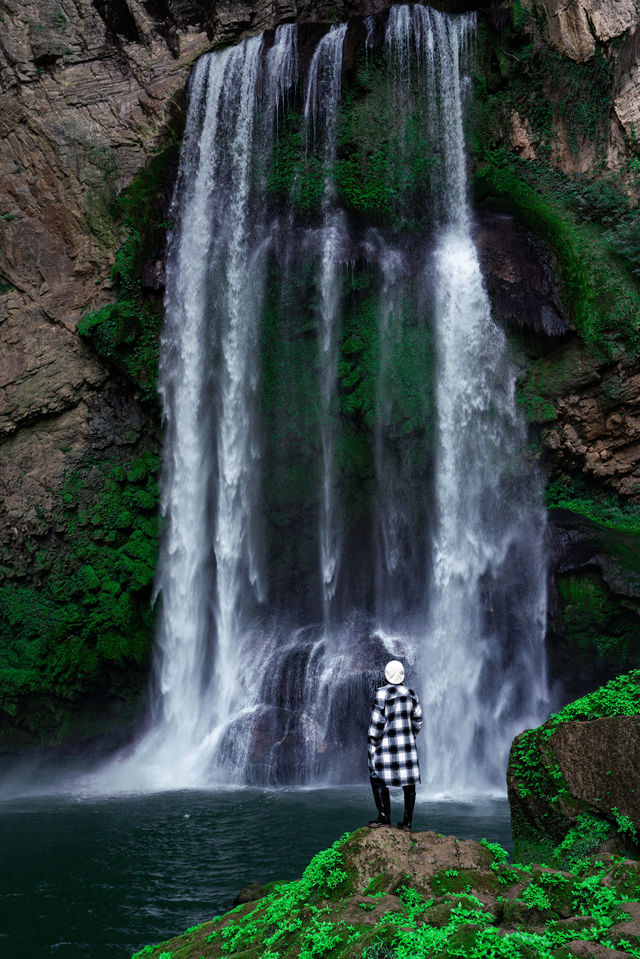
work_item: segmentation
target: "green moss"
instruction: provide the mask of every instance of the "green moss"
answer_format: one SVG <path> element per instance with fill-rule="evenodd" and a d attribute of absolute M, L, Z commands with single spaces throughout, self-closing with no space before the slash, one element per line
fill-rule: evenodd
<path fill-rule="evenodd" d="M 640 605 L 626 599 L 624 604 L 614 597 L 598 572 L 590 572 L 585 574 L 571 573 L 558 575 L 556 579 L 562 603 L 561 616 L 561 626 L 565 644 L 569 645 L 579 660 L 591 661 L 595 654 L 601 662 L 610 661 L 623 665 L 640 661 Z"/>
<path fill-rule="evenodd" d="M 491 133 L 484 143 L 500 139 L 501 131 L 508 127 L 511 113 L 515 110 L 529 121 L 536 149 L 547 159 L 551 159 L 554 142 L 560 129 L 564 130 L 569 148 L 575 154 L 588 143 L 594 145 L 599 161 L 605 158 L 609 120 L 613 99 L 615 63 L 607 57 L 600 47 L 587 62 L 578 63 L 563 55 L 544 40 L 546 29 L 539 11 L 529 11 L 514 3 L 510 9 L 510 22 L 502 21 L 499 38 L 486 20 L 481 20 L 479 27 L 479 49 L 476 83 L 478 90 L 475 136 L 479 141 L 483 134 Z"/>
<path fill-rule="evenodd" d="M 474 177 L 474 188 L 478 201 L 512 214 L 539 236 L 554 250 L 560 265 L 565 308 L 587 345 L 607 356 L 616 340 L 620 340 L 633 353 L 640 353 L 640 334 L 636 319 L 640 311 L 640 293 L 633 279 L 608 242 L 601 228 L 592 223 L 580 220 L 561 195 L 551 189 L 537 165 L 515 157 L 500 149 L 490 153 L 485 153 Z M 533 393 L 529 404 L 536 411 Z M 549 407 L 543 403 L 542 408 L 546 415 Z"/>
<path fill-rule="evenodd" d="M 602 352 L 592 346 L 586 346 L 576 340 L 571 340 L 553 352 L 530 361 L 525 375 L 518 383 L 518 400 L 524 407 L 528 418 L 531 422 L 544 423 L 556 420 L 556 404 L 560 398 L 569 393 L 600 382 L 601 376 L 598 368 L 602 363 L 604 358 Z"/>
<path fill-rule="evenodd" d="M 331 164 L 305 140 L 301 102 L 295 104 L 281 120 L 272 161 L 265 173 L 265 181 L 273 203 L 280 205 L 289 203 L 300 217 L 317 216 L 326 182 L 332 181 L 344 210 L 358 217 L 366 217 L 368 222 L 379 222 L 390 232 L 417 232 L 430 224 L 433 205 L 430 200 L 437 176 L 434 170 L 433 152 L 429 147 L 427 104 L 415 83 L 411 98 L 403 98 L 401 110 L 398 105 L 392 76 L 385 55 L 366 57 L 361 49 L 357 57 L 357 66 L 343 91 L 337 131 L 337 156 Z"/>
<path fill-rule="evenodd" d="M 367 262 L 359 259 L 340 276 L 341 324 L 338 331 L 337 392 L 332 418 L 334 423 L 336 476 L 348 540 L 354 539 L 354 530 L 372 528 L 375 491 L 375 465 L 378 392 L 384 392 L 383 426 L 386 456 L 419 504 L 428 482 L 433 436 L 434 346 L 429 317 L 419 313 L 413 289 L 394 307 L 393 332 L 381 335 L 379 280 Z M 313 602 L 316 564 L 318 499 L 320 487 L 320 372 L 318 366 L 318 302 L 317 263 L 304 251 L 284 265 L 274 256 L 267 265 L 267 292 L 261 334 L 262 377 L 260 387 L 261 415 L 270 428 L 264 431 L 263 486 L 268 524 L 269 565 L 274 595 L 290 591 L 294 572 L 297 596 Z M 385 370 L 383 383 L 380 368 Z"/>
<path fill-rule="evenodd" d="M 584 542 L 589 542 L 595 555 L 599 555 L 602 571 L 596 566 L 586 571 L 561 572 L 556 574 L 559 604 L 557 627 L 550 637 L 551 648 L 569 649 L 583 667 L 596 670 L 602 680 L 640 665 L 640 551 L 640 505 L 625 500 L 613 493 L 604 493 L 582 480 L 563 475 L 549 484 L 545 495 L 547 506 L 554 511 L 563 510 L 558 519 L 562 526 L 578 530 Z"/>
<path fill-rule="evenodd" d="M 607 492 L 591 487 L 581 478 L 569 477 L 565 475 L 550 483 L 545 492 L 545 502 L 548 508 L 564 509 L 585 517 L 594 524 L 605 529 L 633 536 L 640 534 L 640 504 L 631 502 L 611 492 Z"/>
<path fill-rule="evenodd" d="M 584 813 L 578 816 L 575 826 L 568 831 L 564 839 L 554 850 L 552 859 L 561 868 L 581 862 L 594 852 L 609 838 L 615 833 L 615 829 L 610 822 L 588 813 Z"/>
<path fill-rule="evenodd" d="M 499 39 L 485 20 L 480 27 L 478 67 L 474 90 L 474 122 L 471 147 L 475 160 L 474 190 L 478 201 L 514 215 L 552 248 L 560 268 L 566 312 L 575 323 L 586 344 L 607 354 L 616 339 L 634 353 L 640 352 L 640 335 L 636 321 L 640 308 L 640 294 L 633 276 L 640 274 L 640 210 L 629 200 L 628 185 L 635 175 L 630 168 L 621 176 L 607 172 L 605 165 L 614 83 L 615 57 L 607 58 L 600 48 L 586 63 L 577 64 L 544 42 L 545 29 L 536 15 L 523 11 L 520 16 L 512 6 L 510 23 L 503 25 Z M 522 159 L 504 145 L 515 114 L 528 126 L 536 160 Z M 566 175 L 559 169 L 558 144 L 562 140 L 571 154 L 592 153 L 595 158 L 588 175 Z M 545 422 L 553 418 L 549 397 L 531 390 L 525 397 L 525 406 L 534 421 Z"/>
<path fill-rule="evenodd" d="M 393 877 L 387 872 L 383 871 L 372 877 L 364 891 L 364 895 L 377 896 L 389 892 L 393 879 Z"/>
<path fill-rule="evenodd" d="M 121 299 L 81 318 L 77 326 L 80 335 L 89 340 L 99 356 L 118 368 L 137 384 L 145 398 L 154 400 L 157 386 L 158 348 L 161 319 L 161 309 L 141 295 L 130 298 Z"/>
<path fill-rule="evenodd" d="M 420 93 L 420 84 L 414 83 L 410 98 L 403 90 L 401 109 L 394 86 L 394 79 L 384 56 L 366 58 L 361 53 L 354 80 L 344 94 L 338 131 L 338 158 L 334 175 L 340 199 L 346 209 L 374 220 L 381 220 L 386 230 L 416 232 L 429 223 L 430 198 L 435 187 L 434 155 L 428 143 L 427 106 Z"/>
<path fill-rule="evenodd" d="M 134 710 L 143 685 L 152 632 L 151 593 L 159 534 L 157 516 L 157 457 L 148 451 L 132 458 L 128 466 L 137 483 L 121 483 L 122 467 L 107 463 L 86 463 L 68 474 L 62 496 L 64 514 L 58 517 L 55 549 L 34 549 L 37 566 L 31 585 L 16 579 L 17 571 L 6 567 L 0 583 L 0 709 L 12 718 L 17 730 L 23 729 L 36 742 L 60 742 L 86 731 L 77 711 L 87 710 L 99 727 L 105 697 L 121 704 L 119 722 Z M 123 506 L 136 503 L 135 511 L 127 512 L 127 522 L 122 524 Z M 12 731 L 3 727 L 10 744 Z"/>

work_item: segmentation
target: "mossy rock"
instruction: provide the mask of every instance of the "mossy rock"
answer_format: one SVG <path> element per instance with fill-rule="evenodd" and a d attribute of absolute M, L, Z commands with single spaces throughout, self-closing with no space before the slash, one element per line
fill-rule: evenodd
<path fill-rule="evenodd" d="M 564 866 L 599 850 L 637 850 L 640 825 L 640 788 L 633 773 L 634 765 L 640 761 L 640 670 L 634 670 L 564 708 L 536 730 L 527 730 L 515 739 L 511 751 L 507 776 L 515 849 L 519 858 L 551 860 Z"/>
<path fill-rule="evenodd" d="M 120 463 L 87 461 L 68 473 L 55 523 L 54 549 L 33 549 L 34 563 L 30 582 L 24 583 L 25 569 L 9 568 L 0 590 L 0 742 L 6 751 L 78 742 L 103 735 L 119 736 L 138 719 L 143 705 L 153 630 L 151 591 L 158 547 L 157 486 L 158 457 L 152 450 L 129 451 Z"/>

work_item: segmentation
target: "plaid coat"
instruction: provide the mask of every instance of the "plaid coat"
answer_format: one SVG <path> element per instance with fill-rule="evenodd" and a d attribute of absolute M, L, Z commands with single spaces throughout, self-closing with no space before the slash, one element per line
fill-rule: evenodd
<path fill-rule="evenodd" d="M 415 738 L 422 726 L 422 711 L 417 695 L 405 685 L 390 685 L 378 689 L 373 707 L 368 734 L 368 759 L 370 775 L 381 779 L 389 786 L 403 786 L 421 782 Z"/>

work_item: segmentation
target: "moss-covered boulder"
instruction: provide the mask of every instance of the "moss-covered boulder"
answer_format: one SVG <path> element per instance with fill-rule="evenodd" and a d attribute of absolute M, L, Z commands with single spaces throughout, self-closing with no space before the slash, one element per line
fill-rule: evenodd
<path fill-rule="evenodd" d="M 535 959 L 539 956 L 566 959 L 580 955 L 627 955 L 640 946 L 637 900 L 640 893 L 640 866 L 636 862 L 608 857 L 563 871 L 548 866 L 510 866 L 506 851 L 496 844 L 462 841 L 432 832 L 409 834 L 389 828 L 373 830 L 364 828 L 344 837 L 314 857 L 300 880 L 266 887 L 262 898 L 241 904 L 221 917 L 205 922 L 162 944 L 143 948 L 134 959 L 219 959 L 236 956 L 250 959 L 310 959 L 323 955 L 332 959 L 414 959 L 432 956 L 472 956 L 499 959 Z"/>
<path fill-rule="evenodd" d="M 597 851 L 638 852 L 640 823 L 640 786 L 637 773 L 640 763 L 640 670 L 634 670 L 562 709 L 538 729 L 527 730 L 515 739 L 511 751 L 507 777 L 516 855 L 526 861 L 543 860 L 565 865 Z"/>

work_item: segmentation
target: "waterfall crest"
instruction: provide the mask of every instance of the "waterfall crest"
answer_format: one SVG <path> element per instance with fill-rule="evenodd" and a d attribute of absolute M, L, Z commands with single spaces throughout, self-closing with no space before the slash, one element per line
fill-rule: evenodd
<path fill-rule="evenodd" d="M 545 579 L 540 481 L 525 457 L 526 429 L 515 404 L 516 365 L 492 316 L 472 237 L 463 131 L 464 71 L 475 24 L 473 15 L 452 17 L 419 5 L 390 10 L 379 51 L 389 73 L 398 168 L 410 162 L 409 129 L 426 131 L 430 193 L 423 219 L 432 225 L 418 240 L 404 226 L 414 216 L 402 189 L 395 191 L 389 213 L 400 226 L 394 235 L 355 220 L 343 208 L 340 163 L 342 79 L 346 24 L 331 28 L 318 42 L 303 81 L 295 24 L 203 57 L 194 69 L 173 210 L 161 366 L 161 393 L 166 426 L 162 509 L 165 528 L 156 587 L 159 608 L 154 715 L 150 730 L 128 759 L 120 759 L 108 774 L 130 785 L 352 781 L 366 775 L 365 738 L 372 692 L 387 658 L 401 658 L 425 705 L 423 778 L 431 794 L 502 790 L 507 749 L 514 733 L 542 717 L 547 697 L 544 654 Z M 296 124 L 299 108 L 299 156 L 286 211 L 269 200 L 282 126 Z M 315 213 L 295 208 L 297 181 L 312 170 L 318 183 Z M 355 481 L 345 430 L 355 423 L 370 447 L 357 446 L 363 464 Z M 353 354 L 370 369 L 371 393 L 354 394 L 356 375 L 345 358 Z M 367 17 L 364 56 L 369 70 L 382 21 Z M 299 490 L 297 520 L 280 515 L 280 502 Z M 306 342 L 313 342 L 313 369 L 293 368 L 293 357 L 310 355 Z"/>

